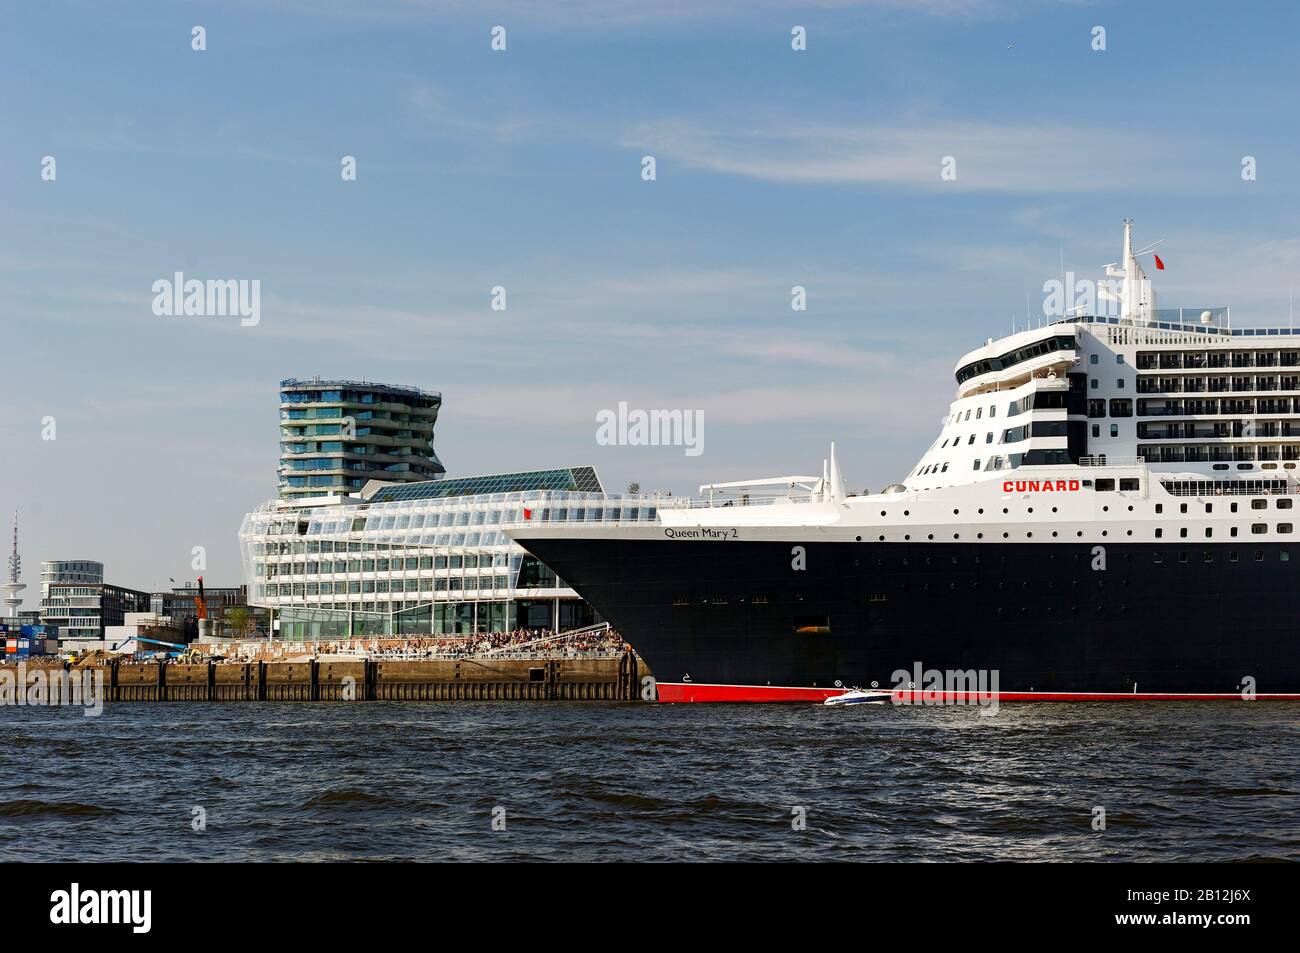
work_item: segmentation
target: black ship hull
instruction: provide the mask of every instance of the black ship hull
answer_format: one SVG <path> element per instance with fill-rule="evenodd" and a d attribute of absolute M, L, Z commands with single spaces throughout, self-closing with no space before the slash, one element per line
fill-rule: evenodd
<path fill-rule="evenodd" d="M 1300 695 L 1300 553 L 1280 544 L 1178 546 L 1154 544 L 989 544 L 715 541 L 552 537 L 519 540 L 605 617 L 639 653 L 654 674 L 660 701 L 816 700 L 838 693 L 840 685 L 960 692 L 961 681 L 1001 699 L 1275 698 Z M 804 549 L 804 568 L 796 568 L 795 545 Z"/>

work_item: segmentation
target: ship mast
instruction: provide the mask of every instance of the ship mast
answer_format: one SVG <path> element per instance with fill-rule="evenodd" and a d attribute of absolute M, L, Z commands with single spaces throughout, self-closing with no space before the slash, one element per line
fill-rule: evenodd
<path fill-rule="evenodd" d="M 1117 302 L 1120 307 L 1120 319 L 1141 324 L 1148 324 L 1155 320 L 1156 304 L 1156 295 L 1149 281 L 1137 260 L 1138 255 L 1134 253 L 1132 235 L 1133 219 L 1124 219 L 1124 230 L 1122 263 L 1111 263 L 1106 266 L 1106 276 L 1111 279 L 1120 279 L 1121 285 Z M 1108 290 L 1100 296 L 1109 301 L 1116 301 L 1116 295 Z M 1148 246 L 1143 253 L 1155 246 Z"/>

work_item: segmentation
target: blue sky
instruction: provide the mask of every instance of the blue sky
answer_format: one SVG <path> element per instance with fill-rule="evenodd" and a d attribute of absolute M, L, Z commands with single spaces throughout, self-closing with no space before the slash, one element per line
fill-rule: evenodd
<path fill-rule="evenodd" d="M 1091 276 L 1118 256 L 1121 218 L 1135 217 L 1139 242 L 1163 238 L 1162 306 L 1233 305 L 1234 322 L 1284 323 L 1300 260 L 1294 43 L 1300 16 L 1293 4 L 1100 3 L 886 2 L 437 3 L 431 1 L 12 4 L 0 25 L 0 312 L 5 411 L 1 418 L 0 511 L 21 510 L 31 608 L 42 558 L 100 558 L 113 582 L 149 589 L 192 577 L 190 548 L 207 547 L 210 585 L 239 581 L 235 533 L 243 512 L 275 493 L 278 379 L 319 374 L 421 385 L 445 396 L 435 446 L 452 475 L 592 463 L 607 483 L 690 492 L 701 482 L 818 470 L 833 438 L 851 487 L 876 489 L 903 476 L 931 441 L 953 391 L 952 367 L 961 354 L 1040 310 L 1042 283 L 1066 267 Z M 260 279 L 262 321 L 153 315 L 151 284 L 179 270 L 189 277 Z M 595 414 L 618 403 L 704 411 L 705 449 L 597 446 Z M 790 310 L 791 286 L 807 287 L 808 311 Z M 508 311 L 488 308 L 493 285 L 507 287 Z M 808 51 L 790 50 L 792 26 L 807 27 Z M 357 157 L 357 181 L 341 181 L 341 156 Z M 641 181 L 640 158 L 656 156 L 658 180 Z M 505 25 L 508 50 L 492 52 L 489 31 Z M 56 157 L 57 181 L 40 180 L 42 156 Z M 957 180 L 940 181 L 942 156 L 956 157 Z M 1259 179 L 1242 182 L 1241 158 L 1255 156 Z M 206 27 L 207 51 L 190 50 L 193 25 Z M 57 440 L 41 440 L 43 417 L 56 418 Z M 1106 28 L 1106 51 L 1090 49 L 1095 25 Z"/>

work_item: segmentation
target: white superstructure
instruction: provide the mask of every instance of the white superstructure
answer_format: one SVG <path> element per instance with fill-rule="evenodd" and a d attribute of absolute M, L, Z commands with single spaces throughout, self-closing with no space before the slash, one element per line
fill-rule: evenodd
<path fill-rule="evenodd" d="M 956 363 L 957 392 L 933 442 L 906 476 L 881 494 L 848 496 L 832 454 L 821 478 L 793 477 L 700 487 L 705 500 L 660 501 L 656 522 L 617 529 L 620 535 L 731 531 L 740 539 L 801 538 L 811 525 L 833 539 L 893 541 L 1104 541 L 1283 539 L 1293 535 L 1292 510 L 1300 464 L 1300 333 L 1290 328 L 1231 328 L 1227 308 L 1161 311 L 1142 267 L 1126 220 L 1122 259 L 1105 270 L 1110 281 L 1097 291 L 1098 314 L 1064 313 L 1038 327 L 988 341 Z M 509 529 L 520 540 L 558 532 L 542 497 L 537 519 Z M 588 506 L 584 523 L 603 522 L 600 507 Z"/>

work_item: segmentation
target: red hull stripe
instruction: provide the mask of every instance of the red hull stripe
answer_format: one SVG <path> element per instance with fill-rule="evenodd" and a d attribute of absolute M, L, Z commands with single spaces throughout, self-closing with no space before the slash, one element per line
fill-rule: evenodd
<path fill-rule="evenodd" d="M 662 703 L 773 702 L 819 702 L 844 692 L 845 688 L 818 688 L 771 686 L 721 685 L 657 682 L 658 701 Z M 999 702 L 1084 701 L 1190 701 L 1205 700 L 1242 701 L 1242 695 L 1234 693 L 1111 693 L 1089 692 L 998 692 L 989 694 Z M 891 692 L 893 702 L 903 704 L 947 704 L 964 702 L 975 703 L 988 698 L 974 693 L 897 690 Z M 1300 694 L 1261 694 L 1255 697 L 1260 700 L 1300 700 Z"/>

